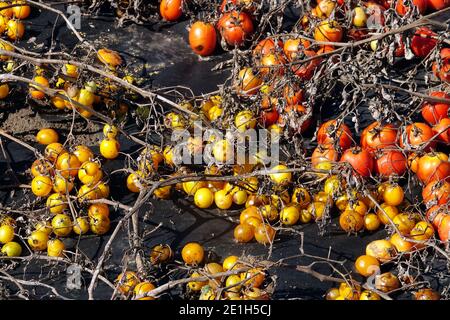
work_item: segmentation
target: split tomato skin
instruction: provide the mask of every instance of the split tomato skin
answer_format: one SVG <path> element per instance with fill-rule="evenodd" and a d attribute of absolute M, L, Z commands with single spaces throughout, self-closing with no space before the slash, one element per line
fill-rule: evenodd
<path fill-rule="evenodd" d="M 197 21 L 191 27 L 189 34 L 189 42 L 190 46 L 195 53 L 201 56 L 206 56 L 211 55 L 214 51 L 216 47 L 216 43 L 217 39 L 216 31 L 213 25 L 207 22 Z"/>

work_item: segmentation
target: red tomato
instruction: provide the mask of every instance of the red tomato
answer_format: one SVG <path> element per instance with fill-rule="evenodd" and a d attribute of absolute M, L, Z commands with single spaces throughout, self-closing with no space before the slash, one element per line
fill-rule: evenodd
<path fill-rule="evenodd" d="M 442 48 L 440 52 L 440 58 L 441 60 L 439 66 L 438 66 L 437 62 L 433 62 L 432 69 L 435 76 L 439 78 L 441 81 L 446 82 L 450 82 L 450 48 Z"/>
<path fill-rule="evenodd" d="M 320 163 L 322 162 L 329 161 L 334 162 L 338 160 L 338 154 L 336 150 L 334 149 L 332 145 L 320 145 L 314 149 L 311 159 L 311 162 L 314 168 L 315 167 Z"/>
<path fill-rule="evenodd" d="M 294 61 L 292 66 L 291 68 L 292 70 L 300 79 L 305 80 L 309 80 L 314 74 L 315 69 L 319 66 L 322 61 L 322 59 L 320 58 L 316 58 L 311 60 L 304 63 L 299 64 Z M 299 53 L 297 61 L 298 60 L 302 60 L 307 59 L 313 57 L 318 54 L 311 50 L 304 50 L 303 52 L 304 56 L 302 58 Z"/>
<path fill-rule="evenodd" d="M 264 39 L 259 42 L 258 43 L 253 50 L 253 55 L 256 59 L 257 58 L 270 54 L 272 54 L 283 48 L 283 42 L 279 39 L 276 43 L 273 39 L 267 38 L 268 39 Z"/>
<path fill-rule="evenodd" d="M 423 188 L 422 193 L 423 200 L 426 205 L 432 202 L 437 205 L 443 205 L 448 203 L 450 199 L 450 184 L 446 181 L 435 181 L 428 184 Z"/>
<path fill-rule="evenodd" d="M 437 40 L 431 37 L 437 37 L 437 34 L 432 31 L 428 28 L 424 27 L 420 27 L 422 28 L 417 29 L 411 41 L 411 48 L 413 53 L 418 57 L 424 58 L 434 49 L 437 44 Z"/>
<path fill-rule="evenodd" d="M 447 242 L 449 240 L 450 234 L 450 216 L 446 215 L 442 220 L 438 228 L 438 233 L 441 241 Z"/>
<path fill-rule="evenodd" d="M 335 140 L 339 140 L 339 145 L 342 150 L 346 150 L 351 146 L 352 142 L 352 134 L 348 126 L 343 123 L 340 124 L 339 128 L 337 128 L 337 120 L 329 120 L 321 125 L 318 131 L 317 135 L 317 139 L 318 143 L 323 145 L 328 144 L 333 144 Z"/>
<path fill-rule="evenodd" d="M 447 216 L 448 208 L 444 205 L 435 205 L 433 206 L 427 210 L 426 214 L 426 218 L 437 228 L 439 227 L 440 223 L 445 216 Z"/>
<path fill-rule="evenodd" d="M 340 162 L 346 162 L 350 164 L 357 173 L 364 177 L 369 177 L 373 171 L 374 165 L 374 160 L 369 152 L 366 150 L 355 147 L 345 151 L 341 158 Z"/>
<path fill-rule="evenodd" d="M 387 150 L 382 153 L 382 155 L 376 159 L 375 166 L 376 171 L 381 177 L 385 178 L 395 174 L 399 176 L 403 175 L 406 171 L 407 167 L 407 160 L 405 156 L 402 152 L 394 150 Z"/>
<path fill-rule="evenodd" d="M 425 151 L 428 151 L 436 146 L 436 141 L 432 140 L 435 135 L 431 127 L 424 123 L 414 123 L 406 126 L 405 130 L 406 138 L 406 142 L 402 140 L 404 140 L 404 134 L 401 134 L 400 145 L 403 149 L 407 145 L 414 149 L 420 148 L 424 148 Z"/>
<path fill-rule="evenodd" d="M 189 43 L 193 51 L 197 54 L 203 56 L 207 56 L 213 53 L 215 49 L 216 45 L 216 31 L 213 25 L 211 24 L 200 21 L 196 21 L 191 27 L 189 34 Z"/>
<path fill-rule="evenodd" d="M 440 120 L 444 118 L 448 118 L 448 110 L 450 106 L 449 104 L 436 102 L 424 102 L 422 109 L 422 115 L 425 120 L 431 125 L 437 124 Z M 450 96 L 444 92 L 436 91 L 430 94 L 430 96 L 439 98 L 450 99 Z"/>
<path fill-rule="evenodd" d="M 397 13 L 402 16 L 404 16 L 409 10 L 410 9 L 409 6 L 404 4 L 404 0 L 398 0 L 397 2 L 396 9 Z M 413 0 L 412 2 L 414 7 L 417 7 L 420 13 L 423 14 L 427 9 L 427 0 Z"/>
<path fill-rule="evenodd" d="M 397 139 L 398 129 L 392 124 L 381 125 L 379 122 L 374 122 L 364 129 L 361 136 L 361 146 L 365 149 L 369 151 L 373 151 L 377 149 L 381 149 L 395 146 L 397 143 Z"/>
<path fill-rule="evenodd" d="M 428 8 L 429 8 L 433 11 L 437 11 L 445 8 L 449 6 L 450 5 L 450 1 L 448 0 L 427 0 L 427 2 Z"/>
<path fill-rule="evenodd" d="M 439 134 L 438 138 L 442 141 L 448 144 L 450 144 L 450 119 L 448 118 L 443 118 L 440 122 L 433 127 L 433 132 L 434 130 L 435 134 Z"/>
<path fill-rule="evenodd" d="M 418 162 L 417 173 L 417 178 L 424 183 L 429 183 L 433 181 L 438 181 L 446 179 L 450 176 L 450 163 L 447 155 L 443 153 L 439 152 L 431 152 L 433 153 L 428 153 L 421 157 Z"/>
<path fill-rule="evenodd" d="M 276 123 L 279 117 L 279 114 L 276 108 L 274 106 L 272 109 L 268 110 L 262 110 L 261 113 L 261 120 L 262 124 L 266 127 L 268 127 L 271 125 Z"/>
<path fill-rule="evenodd" d="M 168 21 L 175 21 L 181 17 L 182 13 L 182 0 L 162 0 L 160 4 L 160 13 L 163 18 Z"/>
<path fill-rule="evenodd" d="M 242 45 L 247 38 L 253 33 L 254 29 L 253 23 L 251 17 L 247 13 L 243 12 L 232 11 L 228 13 L 223 14 L 218 23 L 218 30 L 229 46 L 238 46 Z"/>
<path fill-rule="evenodd" d="M 292 61 L 297 58 L 297 57 L 303 50 L 308 49 L 311 45 L 310 41 L 309 41 L 305 39 L 297 38 L 299 39 L 290 39 L 286 40 L 283 46 L 283 50 L 285 54 L 289 61 Z"/>

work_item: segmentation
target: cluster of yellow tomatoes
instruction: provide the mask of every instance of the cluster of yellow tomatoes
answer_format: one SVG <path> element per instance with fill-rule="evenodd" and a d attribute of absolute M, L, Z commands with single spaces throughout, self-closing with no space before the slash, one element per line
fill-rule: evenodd
<path fill-rule="evenodd" d="M 40 199 L 46 198 L 46 207 L 43 215 L 36 216 L 35 221 L 30 221 L 34 229 L 28 237 L 28 244 L 32 250 L 37 251 L 47 250 L 48 255 L 59 257 L 63 255 L 64 243 L 58 238 L 68 236 L 73 232 L 78 235 L 86 234 L 89 230 L 98 235 L 104 234 L 110 229 L 109 208 L 107 204 L 100 201 L 109 197 L 109 188 L 102 169 L 100 161 L 89 148 L 83 145 L 76 146 L 69 151 L 59 141 L 59 136 L 55 130 L 47 128 L 39 131 L 36 136 L 37 142 L 46 146 L 43 157 L 34 161 L 31 167 L 31 174 L 33 178 L 31 182 L 31 192 Z M 9 256 L 17 256 L 21 254 L 21 246 L 17 243 L 10 243 L 14 234 L 14 219 L 6 215 L 2 223 L 4 237 L 0 237 L 0 242 L 5 243 L 4 247 L 5 253 Z M 117 134 L 115 126 L 105 125 L 104 130 L 105 134 L 111 138 L 113 133 Z M 94 200 L 98 200 L 98 203 L 90 203 Z M 76 195 L 72 195 L 72 191 L 76 191 Z M 52 234 L 56 237 L 50 240 Z M 80 182 L 78 186 L 76 179 Z"/>
<path fill-rule="evenodd" d="M 191 242 L 185 245 L 182 249 L 181 254 L 183 262 L 194 269 L 189 273 L 189 281 L 186 286 L 187 294 L 195 296 L 200 300 L 214 300 L 218 299 L 235 300 L 267 300 L 270 295 L 262 288 L 266 281 L 266 273 L 260 268 L 251 268 L 247 267 L 248 264 L 237 256 L 232 255 L 225 258 L 222 263 L 212 262 L 204 263 L 205 255 L 205 250 L 199 243 Z M 141 281 L 136 273 L 132 271 L 127 271 L 118 275 L 116 282 L 119 292 L 133 299 L 144 300 L 153 300 L 153 296 L 145 296 L 145 294 L 156 288 L 154 284 L 147 280 Z M 158 265 L 169 262 L 173 257 L 173 253 L 169 245 L 157 245 L 152 248 L 150 256 L 150 262 L 154 265 Z M 217 276 L 217 274 L 227 272 L 232 273 L 227 276 Z M 242 269 L 247 271 L 237 272 Z M 202 268 L 198 267 L 203 264 Z M 201 277 L 202 279 L 194 280 Z"/>

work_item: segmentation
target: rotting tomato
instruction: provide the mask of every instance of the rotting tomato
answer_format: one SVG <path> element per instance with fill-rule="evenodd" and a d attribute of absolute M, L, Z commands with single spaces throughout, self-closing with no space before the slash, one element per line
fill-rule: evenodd
<path fill-rule="evenodd" d="M 402 152 L 393 150 L 386 150 L 380 155 L 376 158 L 375 163 L 375 170 L 382 178 L 387 178 L 395 174 L 399 176 L 403 175 L 406 171 L 407 167 L 407 161 L 405 157 Z"/>
<path fill-rule="evenodd" d="M 422 106 L 421 112 L 423 117 L 430 125 L 434 125 L 443 119 L 448 117 L 448 112 L 450 105 L 445 103 L 433 102 L 425 102 Z M 431 97 L 450 99 L 450 96 L 444 92 L 439 91 L 435 91 L 430 94 Z"/>
<path fill-rule="evenodd" d="M 253 72 L 252 68 L 246 67 L 248 68 L 245 68 L 241 69 L 236 80 L 235 81 L 235 86 L 238 92 L 239 93 L 243 95 L 250 95 L 255 94 L 258 90 L 262 82 L 261 78 Z"/>
<path fill-rule="evenodd" d="M 217 28 L 222 36 L 225 40 L 228 45 L 233 46 L 241 46 L 249 36 L 253 33 L 254 29 L 253 23 L 251 18 L 246 12 L 230 11 L 232 12 L 224 13 L 217 23 Z"/>
<path fill-rule="evenodd" d="M 323 60 L 320 58 L 313 58 L 318 54 L 311 50 L 305 50 L 298 53 L 297 56 L 299 61 L 309 59 L 308 61 L 301 63 L 294 61 L 291 68 L 296 76 L 303 80 L 309 80 L 313 76 L 316 69 L 320 64 Z"/>
<path fill-rule="evenodd" d="M 437 34 L 432 31 L 426 27 L 422 27 L 417 29 L 411 40 L 411 50 L 417 57 L 424 58 L 429 55 L 430 52 L 434 49 L 437 44 Z"/>
<path fill-rule="evenodd" d="M 343 36 L 343 30 L 339 23 L 337 21 L 331 20 L 325 20 L 321 22 L 320 22 L 318 26 L 315 28 L 314 33 L 314 38 L 316 41 L 327 42 L 339 42 L 342 40 Z"/>
<path fill-rule="evenodd" d="M 353 233 L 358 232 L 364 227 L 364 221 L 362 217 L 358 212 L 351 210 L 346 210 L 340 215 L 339 222 L 340 225 L 343 230 L 348 233 L 353 232 Z"/>
<path fill-rule="evenodd" d="M 339 162 L 345 162 L 349 163 L 356 172 L 363 177 L 369 177 L 374 169 L 374 159 L 368 151 L 355 147 L 356 148 L 347 149 L 343 154 Z"/>
<path fill-rule="evenodd" d="M 275 53 L 282 48 L 283 48 L 283 42 L 280 40 L 275 41 L 275 40 L 270 38 L 266 38 L 266 39 L 261 40 L 255 47 L 252 52 L 253 56 L 257 59 L 268 54 L 272 54 Z"/>
<path fill-rule="evenodd" d="M 203 261 L 204 257 L 204 250 L 202 246 L 198 243 L 194 242 L 190 242 L 185 245 L 182 250 L 181 255 L 182 253 L 182 258 L 185 263 L 189 265 L 198 265 Z"/>
<path fill-rule="evenodd" d="M 215 49 L 217 40 L 216 31 L 213 25 L 209 23 L 201 21 L 196 21 L 191 27 L 189 31 L 189 42 L 190 46 L 195 53 L 202 56 L 207 56 L 213 53 Z"/>
<path fill-rule="evenodd" d="M 310 41 L 307 40 L 302 38 L 297 38 L 299 39 L 290 39 L 286 40 L 283 46 L 283 51 L 289 61 L 292 61 L 298 58 L 299 54 L 299 53 L 304 52 L 304 50 L 309 48 L 311 45 Z"/>

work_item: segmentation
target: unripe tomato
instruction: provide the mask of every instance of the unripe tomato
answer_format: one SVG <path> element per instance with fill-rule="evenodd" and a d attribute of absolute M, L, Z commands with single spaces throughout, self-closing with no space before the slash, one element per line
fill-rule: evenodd
<path fill-rule="evenodd" d="M 58 214 L 63 212 L 68 206 L 66 197 L 58 193 L 55 193 L 50 195 L 47 199 L 46 203 L 47 207 L 52 214 Z"/>
<path fill-rule="evenodd" d="M 173 252 L 170 246 L 166 244 L 161 244 L 153 247 L 150 254 L 150 261 L 151 263 L 156 265 L 161 263 L 165 263 L 172 259 L 173 255 Z"/>
<path fill-rule="evenodd" d="M 49 177 L 45 176 L 37 176 L 32 180 L 31 185 L 32 190 L 33 194 L 39 197 L 46 197 L 52 191 L 53 185 L 52 181 Z"/>
<path fill-rule="evenodd" d="M 31 173 L 33 177 L 42 176 L 50 176 L 54 174 L 54 171 L 51 162 L 45 159 L 38 159 L 33 162 L 33 163 L 31 167 Z"/>
<path fill-rule="evenodd" d="M 363 276 L 368 277 L 380 271 L 380 264 L 378 260 L 374 257 L 367 255 L 362 255 L 357 258 L 357 259 L 355 263 L 355 267 L 357 272 Z"/>
<path fill-rule="evenodd" d="M 115 282 L 117 283 L 118 287 L 118 291 L 126 295 L 127 295 L 132 292 L 134 288 L 138 285 L 140 281 L 138 277 L 135 272 L 130 271 L 126 271 L 126 272 L 119 274 Z"/>
<path fill-rule="evenodd" d="M 88 200 L 94 200 L 98 199 L 102 197 L 101 193 L 95 188 L 86 185 L 82 185 L 78 191 L 77 197 L 79 202 L 82 202 Z"/>
<path fill-rule="evenodd" d="M 102 235 L 108 232 L 110 228 L 110 221 L 109 217 L 102 214 L 94 214 L 89 216 L 89 220 L 90 228 L 93 233 L 98 235 Z"/>
<path fill-rule="evenodd" d="M 244 243 L 250 242 L 253 239 L 254 235 L 254 227 L 246 223 L 242 224 L 240 224 L 235 227 L 234 232 L 234 237 L 237 242 Z"/>
<path fill-rule="evenodd" d="M 192 50 L 197 54 L 203 56 L 207 56 L 213 53 L 215 49 L 216 45 L 217 37 L 215 28 L 212 24 L 200 21 L 196 21 L 191 27 L 189 31 L 189 43 Z"/>
<path fill-rule="evenodd" d="M 103 157 L 107 159 L 114 159 L 118 157 L 120 148 L 120 145 L 118 141 L 114 139 L 104 139 L 101 141 L 100 148 L 100 152 Z"/>
<path fill-rule="evenodd" d="M 35 230 L 37 231 L 41 231 L 47 233 L 49 235 L 53 232 L 52 227 L 50 222 L 46 221 L 39 221 L 35 226 Z"/>
<path fill-rule="evenodd" d="M 164 20 L 169 21 L 175 21 L 179 19 L 182 15 L 183 14 L 182 10 L 183 0 L 162 0 L 160 4 L 160 13 Z"/>
<path fill-rule="evenodd" d="M 232 194 L 225 190 L 220 190 L 214 193 L 214 201 L 216 205 L 219 209 L 227 210 L 228 209 L 232 206 L 233 202 L 233 194 Z"/>
<path fill-rule="evenodd" d="M 279 217 L 280 215 L 280 220 L 282 224 L 287 226 L 291 226 L 296 224 L 300 217 L 300 211 L 294 206 L 285 206 L 280 212 Z"/>
<path fill-rule="evenodd" d="M 365 27 L 367 22 L 367 18 L 368 18 L 363 7 L 355 7 L 353 10 L 353 18 L 352 22 L 355 27 L 359 27 L 360 28 Z"/>
<path fill-rule="evenodd" d="M 225 287 L 229 287 L 227 290 L 227 295 L 230 293 L 239 293 L 242 287 L 242 284 L 240 284 L 241 280 L 240 276 L 238 275 L 231 275 L 229 276 L 228 276 L 225 282 Z"/>
<path fill-rule="evenodd" d="M 381 222 L 386 225 L 386 224 L 390 224 L 390 221 L 398 214 L 398 210 L 397 207 L 388 205 L 389 204 L 384 203 L 380 205 L 383 210 L 378 209 L 377 214 Z"/>
<path fill-rule="evenodd" d="M 232 194 L 232 202 L 238 205 L 243 205 L 246 203 L 248 196 L 248 194 L 246 190 L 239 190 L 233 193 Z"/>
<path fill-rule="evenodd" d="M 97 55 L 98 59 L 113 70 L 118 66 L 122 64 L 123 63 L 122 59 L 119 54 L 115 51 L 109 49 L 103 48 L 98 50 Z"/>
<path fill-rule="evenodd" d="M 51 239 L 53 240 L 49 240 L 47 244 L 47 255 L 51 257 L 63 257 L 63 251 L 65 250 L 65 246 L 64 244 L 61 240 L 57 239 Z"/>
<path fill-rule="evenodd" d="M 154 190 L 154 194 L 156 198 L 163 199 L 168 199 L 170 198 L 171 188 L 173 188 L 169 185 L 166 186 L 162 187 L 161 187 Z M 164 181 L 164 179 L 160 179 L 160 181 Z"/>
<path fill-rule="evenodd" d="M 291 200 L 294 203 L 298 204 L 301 209 L 303 209 L 307 207 L 311 201 L 311 197 L 307 189 L 302 187 L 298 187 L 294 189 Z"/>
<path fill-rule="evenodd" d="M 25 31 L 25 27 L 23 23 L 19 20 L 18 20 L 13 19 L 8 21 L 7 26 L 7 35 L 9 39 L 14 41 L 22 39 L 24 35 Z"/>
<path fill-rule="evenodd" d="M 28 85 L 30 86 L 30 91 L 29 89 L 31 96 L 35 99 L 40 100 L 44 99 L 45 95 L 45 94 L 42 90 L 41 92 L 41 87 L 45 88 L 49 88 L 49 83 L 47 79 L 45 77 L 41 76 L 37 76 L 33 78 L 33 81 L 37 83 L 39 85 L 32 84 Z"/>
<path fill-rule="evenodd" d="M 340 191 L 345 186 L 344 182 L 341 178 L 336 175 L 332 175 L 326 179 L 324 185 L 324 192 L 328 194 L 328 195 L 332 197 L 337 196 Z"/>
<path fill-rule="evenodd" d="M 210 189 L 206 188 L 199 188 L 195 193 L 194 198 L 194 202 L 196 206 L 200 208 L 205 209 L 210 207 L 214 201 L 214 195 L 212 191 Z"/>
<path fill-rule="evenodd" d="M 0 226 L 0 243 L 5 244 L 12 241 L 14 238 L 14 227 L 10 225 L 4 224 Z"/>
<path fill-rule="evenodd" d="M 364 218 L 364 225 L 365 229 L 369 231 L 373 231 L 378 230 L 381 224 L 381 223 L 377 215 L 373 213 L 368 213 Z"/>
<path fill-rule="evenodd" d="M 140 296 L 149 292 L 155 289 L 155 287 L 151 282 L 145 281 L 144 282 L 138 283 L 135 287 L 133 291 L 135 300 L 154 300 L 155 298 L 151 296 L 148 296 L 140 298 L 135 298 L 138 296 Z"/>
<path fill-rule="evenodd" d="M 95 190 L 100 198 L 105 198 L 109 197 L 110 191 L 110 189 L 108 185 L 104 182 L 100 182 L 95 186 Z"/>
<path fill-rule="evenodd" d="M 137 193 L 141 191 L 141 188 L 146 186 L 145 181 L 144 173 L 140 171 L 136 171 L 136 172 L 129 174 L 126 181 L 127 188 L 132 192 Z"/>
<path fill-rule="evenodd" d="M 56 162 L 56 167 L 59 171 L 59 172 L 63 177 L 68 178 L 69 176 L 74 177 L 78 174 L 78 171 L 81 165 L 81 164 L 78 158 L 73 154 L 68 153 L 64 153 L 60 155 L 59 155 Z"/>
<path fill-rule="evenodd" d="M 309 204 L 307 210 L 307 211 L 315 218 L 313 219 L 317 221 L 322 219 L 325 213 L 326 209 L 326 203 L 321 201 L 317 201 L 315 200 Z"/>
<path fill-rule="evenodd" d="M 52 220 L 51 225 L 52 223 L 53 232 L 58 236 L 62 236 L 62 237 L 66 236 L 70 234 L 72 230 L 72 222 L 69 216 L 65 214 L 57 214 Z"/>
<path fill-rule="evenodd" d="M 22 252 L 22 248 L 20 244 L 16 242 L 11 242 L 13 241 L 6 243 L 2 246 L 1 253 L 9 257 L 18 257 L 20 256 Z"/>
<path fill-rule="evenodd" d="M 270 225 L 263 223 L 261 223 L 256 229 L 255 227 L 254 236 L 257 242 L 265 245 L 268 244 L 272 243 L 274 240 L 276 231 Z"/>
<path fill-rule="evenodd" d="M 371 256 L 375 258 L 379 261 L 381 262 L 385 262 L 389 261 L 396 256 L 396 252 L 395 248 L 392 244 L 392 243 L 387 240 L 375 240 L 371 242 L 366 246 L 366 255 Z"/>
<path fill-rule="evenodd" d="M 365 203 L 361 200 L 356 200 L 358 201 L 349 201 L 345 207 L 343 211 L 353 211 L 357 212 L 360 216 L 364 217 L 368 211 L 368 208 Z"/>
<path fill-rule="evenodd" d="M 272 204 L 268 204 L 270 205 L 265 205 L 259 208 L 259 213 L 266 219 L 271 222 L 276 220 L 279 218 L 279 214 L 276 207 Z"/>
<path fill-rule="evenodd" d="M 85 161 L 80 167 L 78 171 L 78 177 L 81 182 L 86 185 L 93 185 L 100 181 L 103 176 L 103 174 L 99 163 L 91 161 Z"/>
<path fill-rule="evenodd" d="M 90 227 L 88 219 L 85 217 L 78 217 L 73 223 L 73 230 L 76 234 L 81 235 L 86 233 L 89 231 Z"/>
<path fill-rule="evenodd" d="M 28 18 L 31 12 L 31 10 L 30 6 L 26 4 L 26 1 L 13 1 L 13 4 L 22 4 L 19 6 L 15 6 L 12 8 L 15 18 L 23 20 L 24 19 Z"/>
<path fill-rule="evenodd" d="M 345 282 L 342 282 L 339 287 L 339 291 L 340 295 L 343 299 L 341 300 L 355 300 L 359 299 L 360 291 L 360 290 L 359 286 L 354 286 L 349 284 Z M 335 299 L 338 300 L 340 299 Z"/>
<path fill-rule="evenodd" d="M 328 290 L 325 297 L 327 301 L 328 300 L 335 300 L 340 296 L 339 289 L 337 288 L 332 288 Z"/>
<path fill-rule="evenodd" d="M 189 265 L 198 265 L 203 261 L 204 257 L 204 251 L 203 247 L 199 244 L 195 242 L 190 242 L 185 245 L 182 250 L 181 255 L 182 253 L 182 258 L 185 263 Z"/>
<path fill-rule="evenodd" d="M 47 243 L 49 239 L 49 235 L 45 232 L 41 231 L 36 231 L 32 232 L 28 239 L 28 243 L 32 250 L 37 251 L 41 251 L 46 249 L 47 247 Z"/>

